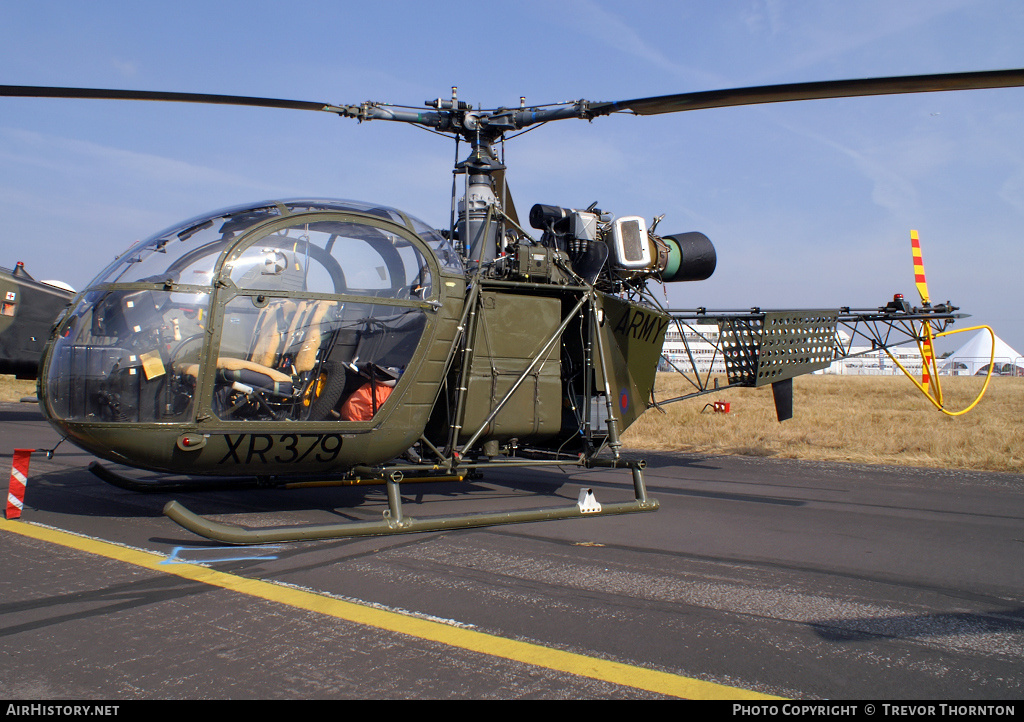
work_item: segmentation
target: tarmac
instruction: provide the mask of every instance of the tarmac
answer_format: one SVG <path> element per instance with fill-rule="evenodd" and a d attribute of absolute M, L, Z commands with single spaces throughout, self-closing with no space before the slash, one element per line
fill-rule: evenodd
<path fill-rule="evenodd" d="M 86 469 L 93 457 L 63 443 L 52 457 L 33 453 L 21 519 L 0 522 L 0 686 L 9 700 L 463 699 L 734 699 L 849 700 L 878 703 L 899 700 L 1014 702 L 1024 694 L 1024 475 L 655 453 L 646 454 L 648 494 L 662 504 L 659 512 L 457 531 L 242 547 L 220 545 L 197 537 L 161 514 L 164 503 L 175 498 L 197 513 L 228 523 L 261 526 L 379 518 L 387 501 L 381 487 L 139 493 L 109 486 Z M 406 512 L 415 516 L 575 503 L 581 486 L 593 489 L 599 502 L 626 500 L 633 494 L 629 470 L 550 471 L 498 469 L 473 482 L 403 485 Z M 1 404 L 0 464 L 9 464 L 13 448 L 51 449 L 60 439 L 31 404 Z"/>

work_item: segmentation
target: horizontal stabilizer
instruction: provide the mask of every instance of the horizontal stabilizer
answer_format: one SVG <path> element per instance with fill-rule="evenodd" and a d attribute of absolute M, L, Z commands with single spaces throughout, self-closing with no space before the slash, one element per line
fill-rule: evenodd
<path fill-rule="evenodd" d="M 751 318 L 722 318 L 718 320 L 722 351 L 730 383 L 752 386 L 761 386 L 826 368 L 834 361 L 835 334 L 838 314 L 836 310 L 812 310 L 808 311 L 773 311 Z"/>

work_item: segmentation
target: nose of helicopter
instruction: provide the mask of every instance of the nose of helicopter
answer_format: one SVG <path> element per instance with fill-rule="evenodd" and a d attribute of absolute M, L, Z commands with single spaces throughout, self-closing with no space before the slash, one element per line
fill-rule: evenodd
<path fill-rule="evenodd" d="M 160 471 L 230 475 L 326 470 L 392 458 L 409 447 L 422 432 L 444 371 L 444 359 L 457 325 L 465 286 L 457 255 L 439 235 L 405 215 L 380 207 L 341 201 L 292 201 L 235 208 L 190 220 L 136 245 L 97 277 L 58 326 L 45 354 L 40 382 L 41 404 L 51 423 L 68 439 L 107 460 Z M 346 401 L 367 389 L 376 389 L 366 410 L 350 414 Z"/>

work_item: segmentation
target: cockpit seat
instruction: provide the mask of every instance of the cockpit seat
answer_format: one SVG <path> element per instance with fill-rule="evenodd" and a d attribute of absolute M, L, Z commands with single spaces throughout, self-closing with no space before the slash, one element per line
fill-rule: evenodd
<path fill-rule="evenodd" d="M 268 368 L 273 367 L 278 361 L 287 339 L 292 335 L 305 307 L 305 302 L 299 304 L 288 300 L 267 306 L 261 311 L 257 321 L 253 347 L 250 353 L 251 360 Z"/>
<path fill-rule="evenodd" d="M 300 374 L 313 370 L 325 339 L 324 321 L 327 314 L 337 303 L 333 301 L 314 301 L 300 309 L 300 313 L 295 314 L 297 320 L 301 312 L 303 325 L 299 327 L 294 321 L 290 333 L 291 344 L 300 344 L 294 358 L 294 370 Z"/>

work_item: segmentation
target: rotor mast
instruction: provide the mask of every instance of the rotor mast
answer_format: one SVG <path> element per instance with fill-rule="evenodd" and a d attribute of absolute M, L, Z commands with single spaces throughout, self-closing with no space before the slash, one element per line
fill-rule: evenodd
<path fill-rule="evenodd" d="M 485 264 L 494 260 L 501 251 L 501 238 L 505 213 L 495 187 L 496 174 L 507 169 L 494 152 L 494 146 L 507 132 L 558 119 L 592 117 L 587 100 L 539 108 L 527 108 L 524 103 L 517 109 L 474 110 L 468 102 L 458 100 L 456 87 L 452 87 L 451 99 L 441 98 L 425 101 L 425 106 L 433 110 L 426 112 L 369 102 L 356 106 L 333 106 L 325 109 L 343 116 L 363 120 L 387 120 L 421 125 L 465 141 L 471 146 L 468 156 L 455 164 L 453 173 L 466 175 L 465 192 L 460 196 L 453 190 L 453 207 L 457 207 L 456 229 L 463 258 L 473 264 Z"/>
<path fill-rule="evenodd" d="M 506 127 L 491 124 L 492 114 L 479 111 L 474 112 L 468 104 L 457 100 L 457 87 L 452 87 L 452 101 L 434 101 L 435 107 L 444 106 L 452 112 L 451 121 L 457 136 L 470 143 L 470 154 L 463 160 L 456 163 L 453 173 L 466 175 L 465 193 L 460 199 L 452 198 L 453 205 L 457 203 L 457 230 L 461 248 L 467 261 L 480 265 L 493 261 L 499 255 L 502 230 L 501 206 L 495 192 L 494 172 L 506 169 L 494 153 L 494 145 L 504 134 Z"/>
<path fill-rule="evenodd" d="M 506 133 L 550 120 L 587 117 L 585 101 L 542 109 L 521 107 L 515 110 L 500 108 L 488 111 L 472 110 L 468 104 L 457 100 L 457 88 L 452 87 L 452 101 L 428 101 L 428 106 L 450 111 L 448 130 L 470 143 L 470 154 L 455 166 L 454 173 L 465 173 L 467 178 L 465 195 L 458 202 L 458 233 L 465 256 L 471 262 L 486 264 L 495 259 L 502 250 L 503 219 L 506 212 L 496 194 L 495 173 L 506 171 L 506 167 L 497 157 L 493 147 Z"/>

